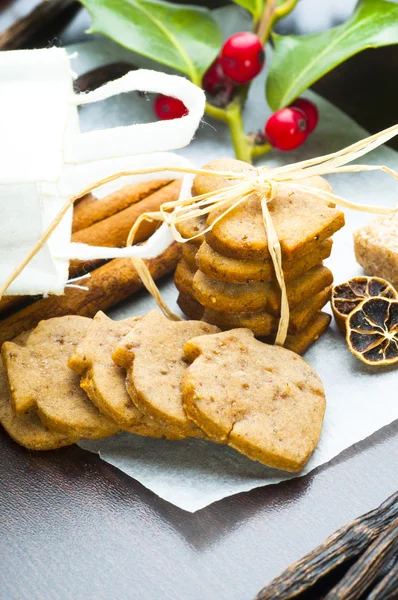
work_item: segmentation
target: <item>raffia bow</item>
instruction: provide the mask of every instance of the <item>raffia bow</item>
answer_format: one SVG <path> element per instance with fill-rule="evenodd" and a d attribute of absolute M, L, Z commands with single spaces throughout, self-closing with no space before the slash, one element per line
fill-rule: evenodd
<path fill-rule="evenodd" d="M 214 191 L 194 197 L 166 203 L 162 205 L 160 211 L 141 215 L 131 230 L 127 242 L 127 246 L 133 246 L 136 232 L 143 220 L 150 221 L 158 220 L 168 224 L 176 241 L 185 243 L 211 230 L 215 224 L 254 193 L 259 195 L 269 251 L 281 291 L 281 313 L 275 344 L 283 345 L 286 338 L 289 321 L 289 308 L 282 264 L 281 246 L 267 204 L 277 197 L 280 184 L 292 191 L 302 192 L 319 203 L 330 202 L 340 207 L 375 214 L 398 214 L 398 202 L 394 208 L 357 204 L 340 197 L 333 193 L 313 186 L 303 184 L 299 181 L 313 176 L 340 173 L 375 171 L 382 171 L 398 179 L 398 172 L 386 166 L 372 165 L 347 165 L 385 143 L 398 133 L 398 124 L 334 153 L 284 166 L 274 168 L 260 167 L 252 172 L 246 173 L 175 167 L 168 166 L 120 172 L 104 179 L 81 191 L 67 202 L 33 249 L 15 270 L 0 289 L 0 299 L 12 282 L 45 244 L 66 213 L 76 200 L 99 186 L 123 176 L 155 173 L 166 171 L 203 175 L 230 180 L 233 184 Z M 213 209 L 226 207 L 205 231 L 186 239 L 181 236 L 176 226 L 184 221 L 210 213 Z M 145 286 L 154 297 L 162 310 L 169 318 L 178 319 L 169 309 L 165 303 L 143 260 L 137 257 L 130 257 Z"/>

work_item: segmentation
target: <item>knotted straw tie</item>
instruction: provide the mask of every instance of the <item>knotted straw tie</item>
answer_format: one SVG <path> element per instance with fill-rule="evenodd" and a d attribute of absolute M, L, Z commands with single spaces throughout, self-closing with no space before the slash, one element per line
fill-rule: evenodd
<path fill-rule="evenodd" d="M 375 214 L 398 214 L 398 204 L 393 208 L 383 206 L 379 207 L 353 203 L 330 192 L 313 186 L 300 183 L 303 178 L 339 173 L 374 171 L 382 171 L 398 179 L 398 173 L 386 166 L 372 165 L 359 165 L 345 166 L 383 144 L 398 133 L 398 124 L 362 140 L 334 153 L 276 168 L 261 167 L 249 173 L 164 166 L 160 167 L 120 172 L 107 177 L 86 188 L 68 200 L 33 249 L 17 267 L 0 289 L 0 299 L 13 281 L 44 245 L 67 212 L 78 198 L 90 192 L 99 186 L 124 176 L 143 174 L 154 174 L 164 171 L 202 175 L 225 179 L 234 182 L 229 186 L 191 198 L 164 203 L 158 212 L 142 214 L 132 228 L 128 237 L 127 246 L 133 246 L 136 232 L 143 221 L 162 221 L 168 224 L 176 241 L 183 243 L 193 240 L 211 230 L 217 222 L 253 194 L 259 194 L 268 247 L 281 293 L 281 313 L 275 344 L 283 345 L 286 338 L 289 320 L 289 309 L 282 265 L 281 247 L 277 235 L 267 204 L 278 197 L 279 184 L 293 192 L 297 191 L 302 192 L 319 203 L 332 203 L 343 208 Z M 171 319 L 178 320 L 165 303 L 144 261 L 137 257 L 130 257 L 144 285 L 156 300 L 163 313 Z M 184 221 L 209 214 L 214 208 L 225 208 L 205 230 L 187 239 L 183 238 L 177 230 L 176 226 Z"/>

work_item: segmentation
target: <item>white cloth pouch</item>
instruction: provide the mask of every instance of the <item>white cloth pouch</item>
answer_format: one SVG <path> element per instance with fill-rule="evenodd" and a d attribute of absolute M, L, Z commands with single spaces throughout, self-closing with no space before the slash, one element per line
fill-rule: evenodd
<path fill-rule="evenodd" d="M 105 178 L 120 172 L 167 165 L 171 167 L 192 167 L 188 160 L 167 151 L 186 146 L 191 141 L 204 112 L 205 99 L 203 91 L 184 78 L 148 70 L 134 70 L 90 93 L 74 95 L 71 66 L 66 51 L 58 48 L 39 50 L 0 52 L 0 129 L 3 142 L 0 147 L 0 284 L 4 283 L 17 266 L 32 249 L 68 199 Z M 72 210 L 70 209 L 45 245 L 7 289 L 6 294 L 62 294 L 67 283 L 69 258 L 86 259 L 131 256 L 150 258 L 159 254 L 173 240 L 166 226 L 162 226 L 146 245 L 132 248 L 103 248 L 71 243 Z M 134 90 L 161 93 L 179 98 L 187 106 L 188 114 L 180 119 L 127 126 L 81 133 L 79 127 L 78 106 Z M 101 186 L 96 192 L 97 198 L 109 193 L 118 185 L 154 179 L 152 174 L 124 177 L 117 183 L 113 182 Z M 189 197 L 192 176 L 186 176 L 183 181 L 181 196 Z M 174 179 L 176 172 L 159 170 L 157 177 Z"/>

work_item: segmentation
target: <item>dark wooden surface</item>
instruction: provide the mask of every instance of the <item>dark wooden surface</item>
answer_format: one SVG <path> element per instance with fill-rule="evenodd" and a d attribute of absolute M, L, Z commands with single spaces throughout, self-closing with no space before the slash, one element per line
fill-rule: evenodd
<path fill-rule="evenodd" d="M 0 600 L 98 600 L 102 599 L 173 600 L 244 600 L 252 598 L 261 587 L 292 562 L 310 550 L 341 525 L 377 505 L 398 488 L 398 423 L 397 421 L 305 477 L 236 496 L 217 503 L 193 515 L 184 512 L 161 500 L 136 482 L 94 456 L 76 447 L 43 454 L 24 451 L 0 431 Z M 397 48 L 366 52 L 348 62 L 317 85 L 317 90 L 343 108 L 359 122 L 372 131 L 397 121 Z M 84 16 L 80 15 L 67 32 L 68 42 L 83 38 Z M 322 9 L 333 2 L 321 2 Z"/>

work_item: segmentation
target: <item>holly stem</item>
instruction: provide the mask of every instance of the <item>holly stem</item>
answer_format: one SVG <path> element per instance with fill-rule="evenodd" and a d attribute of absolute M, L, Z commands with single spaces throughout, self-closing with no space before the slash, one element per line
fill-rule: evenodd
<path fill-rule="evenodd" d="M 234 147 L 236 158 L 250 163 L 252 159 L 252 150 L 253 146 L 251 140 L 245 135 L 244 125 L 242 115 L 242 108 L 240 99 L 236 98 L 224 109 L 206 103 L 206 113 L 214 118 L 222 121 L 226 123 L 230 129 L 231 139 Z"/>
<path fill-rule="evenodd" d="M 273 148 L 268 143 L 257 145 L 253 143 L 253 139 L 245 134 L 244 125 L 242 115 L 242 107 L 240 98 L 235 98 L 225 110 L 206 102 L 206 113 L 210 116 L 227 124 L 230 130 L 231 138 L 234 148 L 236 158 L 248 162 L 252 162 L 252 160 L 268 152 Z"/>
<path fill-rule="evenodd" d="M 275 18 L 275 14 L 277 2 L 276 0 L 266 0 L 262 17 L 259 22 L 256 28 L 256 33 L 259 38 L 264 45 L 269 37 Z"/>
<path fill-rule="evenodd" d="M 245 161 L 250 162 L 254 159 L 268 152 L 272 149 L 271 145 L 267 143 L 257 145 L 253 142 L 253 138 L 246 135 L 245 132 L 242 114 L 250 84 L 241 88 L 240 92 L 236 96 L 226 108 L 221 108 L 206 102 L 206 113 L 212 117 L 227 124 L 230 130 L 231 138 L 234 147 L 236 158 Z M 266 0 L 263 15 L 255 27 L 256 33 L 264 45 L 267 41 L 274 25 L 279 19 L 285 16 L 293 10 L 299 0 L 287 0 L 278 7 L 277 0 Z"/>
<path fill-rule="evenodd" d="M 230 130 L 231 138 L 234 147 L 236 158 L 250 163 L 252 159 L 252 143 L 245 134 L 243 118 L 242 117 L 242 107 L 240 101 L 233 101 L 228 107 L 226 111 L 228 116 L 227 121 Z"/>
<path fill-rule="evenodd" d="M 256 33 L 264 45 L 268 39 L 275 24 L 278 20 L 284 17 L 292 11 L 299 0 L 287 0 L 277 8 L 277 0 L 266 0 L 263 15 L 256 27 Z"/>
<path fill-rule="evenodd" d="M 298 0 L 286 0 L 284 3 L 275 10 L 276 20 L 278 20 L 282 18 L 291 12 L 297 4 Z"/>
<path fill-rule="evenodd" d="M 265 144 L 254 145 L 252 146 L 251 153 L 252 159 L 257 158 L 268 152 L 272 150 L 272 146 L 268 143 L 263 143 Z"/>

